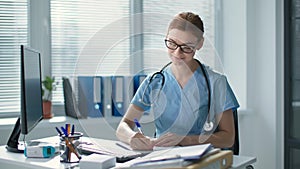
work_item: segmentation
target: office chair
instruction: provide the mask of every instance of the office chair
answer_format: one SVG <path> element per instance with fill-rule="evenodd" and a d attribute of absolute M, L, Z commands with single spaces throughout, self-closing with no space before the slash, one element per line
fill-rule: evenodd
<path fill-rule="evenodd" d="M 235 131 L 235 137 L 234 141 L 235 139 L 233 146 L 228 149 L 232 150 L 234 155 L 239 155 L 239 130 L 238 121 L 238 117 L 237 110 L 236 110 L 234 111 L 233 112 L 234 123 Z"/>
<path fill-rule="evenodd" d="M 233 151 L 234 156 L 235 155 L 239 155 L 239 132 L 238 121 L 238 117 L 237 110 L 236 110 L 234 111 L 233 112 L 234 125 L 235 129 L 235 136 L 234 143 L 232 147 L 224 148 L 222 149 L 225 150 L 229 150 Z M 213 132 L 218 132 L 219 130 L 219 126 L 217 126 L 216 130 Z"/>
<path fill-rule="evenodd" d="M 232 150 L 234 155 L 239 155 L 239 133 L 238 118 L 238 114 L 236 109 L 235 111 L 233 111 L 234 124 L 235 130 L 235 137 L 233 146 L 228 149 L 231 150 Z M 251 165 L 249 165 L 244 168 L 248 169 L 253 169 L 255 168 Z"/>

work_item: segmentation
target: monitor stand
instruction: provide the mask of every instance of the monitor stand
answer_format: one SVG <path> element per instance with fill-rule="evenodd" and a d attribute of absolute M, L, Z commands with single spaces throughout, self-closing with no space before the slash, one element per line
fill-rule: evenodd
<path fill-rule="evenodd" d="M 7 143 L 6 148 L 9 152 L 20 153 L 24 153 L 25 145 L 25 143 L 24 141 L 20 141 L 19 139 L 21 131 L 20 124 L 20 117 L 19 117 L 10 136 Z M 36 146 L 42 143 L 39 141 L 27 141 L 26 144 L 29 146 Z"/>
<path fill-rule="evenodd" d="M 19 141 L 19 137 L 21 132 L 20 123 L 20 117 L 19 117 L 10 136 L 7 143 L 6 148 L 9 152 L 19 153 L 23 153 L 24 151 L 24 142 Z"/>

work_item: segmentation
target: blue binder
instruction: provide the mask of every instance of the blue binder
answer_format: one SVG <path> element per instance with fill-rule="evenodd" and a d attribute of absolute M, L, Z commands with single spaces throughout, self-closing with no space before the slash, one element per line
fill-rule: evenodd
<path fill-rule="evenodd" d="M 111 117 L 112 115 L 112 83 L 111 76 L 101 76 L 101 81 L 102 89 L 101 94 L 102 92 L 102 97 L 103 113 L 104 117 Z"/>
<path fill-rule="evenodd" d="M 133 91 L 134 93 L 133 89 L 134 91 L 133 86 L 133 76 L 124 76 L 124 112 L 125 110 L 125 113 L 128 108 L 133 97 Z"/>
<path fill-rule="evenodd" d="M 134 76 L 133 79 L 133 94 L 134 96 L 136 92 L 141 84 L 145 79 L 147 76 L 148 75 L 142 74 L 138 74 Z M 143 115 L 149 115 L 149 112 L 147 111 L 143 113 L 145 114 Z"/>
<path fill-rule="evenodd" d="M 115 116 L 123 116 L 125 112 L 124 111 L 124 101 L 125 97 L 124 96 L 124 77 L 122 76 L 113 76 L 111 77 L 112 83 L 112 115 Z"/>
<path fill-rule="evenodd" d="M 89 117 L 103 117 L 102 93 L 101 77 L 85 76 L 79 76 L 78 79 L 78 105 L 80 112 L 84 112 L 84 113 L 88 114 Z"/>
<path fill-rule="evenodd" d="M 142 74 L 138 74 L 134 76 L 133 79 L 133 91 L 134 89 L 133 94 L 135 94 L 138 88 L 142 82 L 143 82 L 147 75 Z"/>

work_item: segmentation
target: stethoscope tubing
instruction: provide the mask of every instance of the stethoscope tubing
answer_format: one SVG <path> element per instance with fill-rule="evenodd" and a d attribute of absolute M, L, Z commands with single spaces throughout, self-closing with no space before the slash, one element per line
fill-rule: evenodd
<path fill-rule="evenodd" d="M 207 131 L 211 131 L 213 128 L 213 123 L 210 119 L 210 115 L 211 97 L 211 90 L 209 81 L 208 77 L 208 73 L 205 69 L 201 62 L 199 60 L 195 59 L 198 63 L 200 67 L 205 79 L 208 92 L 208 112 L 207 119 L 204 126 L 204 130 Z M 169 66 L 172 62 L 170 62 L 164 66 L 160 71 L 154 73 L 149 79 L 149 81 L 146 87 L 143 92 L 142 96 L 140 100 L 140 102 L 146 106 L 151 106 L 152 104 L 153 103 L 148 104 L 143 101 L 144 100 L 144 96 L 147 89 L 150 85 L 155 77 L 158 75 L 160 75 L 162 78 L 162 82 L 159 90 L 158 97 L 165 83 L 165 77 L 163 74 L 163 70 L 164 72 L 165 68 Z"/>

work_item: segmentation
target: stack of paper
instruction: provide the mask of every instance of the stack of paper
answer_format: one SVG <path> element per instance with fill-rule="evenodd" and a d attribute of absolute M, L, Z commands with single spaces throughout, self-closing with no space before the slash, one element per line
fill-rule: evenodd
<path fill-rule="evenodd" d="M 94 139 L 88 138 L 83 138 L 82 141 L 83 141 L 79 147 L 78 145 L 78 149 L 82 152 L 81 153 L 86 155 L 94 153 L 107 155 L 114 156 L 117 158 L 117 162 L 124 162 L 138 157 L 145 156 L 145 155 L 150 153 L 150 151 L 133 151 L 130 147 L 130 146 L 123 143 L 119 141 L 109 140 L 100 139 L 92 138 Z"/>
<path fill-rule="evenodd" d="M 191 164 L 193 161 L 201 159 L 207 152 L 213 149 L 212 145 L 210 144 L 202 144 L 204 145 L 199 145 L 183 147 L 177 147 L 163 150 L 155 151 L 143 157 L 135 159 L 119 165 L 115 167 L 118 168 L 146 168 L 144 167 L 151 168 L 157 168 L 176 167 L 185 166 Z"/>
<path fill-rule="evenodd" d="M 88 156 L 83 156 L 79 163 L 80 169 L 96 169 L 94 168 L 101 169 L 105 169 L 110 168 L 115 166 L 116 162 L 116 158 L 111 156 L 95 154 L 92 154 Z"/>

